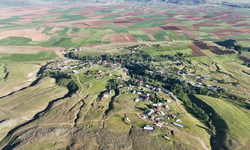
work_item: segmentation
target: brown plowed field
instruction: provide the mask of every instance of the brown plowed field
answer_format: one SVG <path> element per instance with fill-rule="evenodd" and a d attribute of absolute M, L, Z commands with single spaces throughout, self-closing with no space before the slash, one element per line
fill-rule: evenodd
<path fill-rule="evenodd" d="M 167 40 L 171 39 L 166 35 L 164 35 L 164 38 Z"/>
<path fill-rule="evenodd" d="M 199 26 L 195 25 L 193 25 L 194 30 L 193 28 L 194 31 L 199 31 L 200 30 Z"/>
<path fill-rule="evenodd" d="M 152 20 L 154 18 L 126 18 L 126 20 L 131 21 L 138 21 L 139 22 L 147 20 Z"/>
<path fill-rule="evenodd" d="M 152 34 L 156 33 L 155 32 L 154 30 L 150 29 L 142 29 L 142 31 L 144 31 L 151 40 L 155 40 L 154 36 Z"/>
<path fill-rule="evenodd" d="M 236 41 L 250 41 L 250 39 L 236 39 Z"/>
<path fill-rule="evenodd" d="M 249 59 L 245 57 L 241 56 L 238 58 L 240 59 L 247 63 L 250 63 L 250 59 Z"/>
<path fill-rule="evenodd" d="M 102 35 L 101 38 L 102 43 L 101 41 L 102 44 L 103 42 L 107 37 L 107 35 Z"/>
<path fill-rule="evenodd" d="M 233 26 L 238 27 L 245 27 L 250 25 L 246 23 L 242 23 L 242 24 L 233 25 Z"/>
<path fill-rule="evenodd" d="M 209 49 L 209 48 L 206 43 L 198 42 L 194 42 L 192 43 L 198 47 L 198 48 L 203 49 Z"/>
<path fill-rule="evenodd" d="M 45 34 L 46 33 L 41 33 L 41 31 L 37 31 L 36 28 L 31 28 L 31 29 L 15 30 L 6 31 L 2 31 L 0 34 L 0 39 L 1 39 L 13 36 L 16 37 L 24 37 L 32 39 L 32 41 L 46 41 L 51 37 Z"/>
<path fill-rule="evenodd" d="M 192 50 L 192 54 L 199 56 L 207 56 L 195 45 L 190 45 L 192 46 L 187 46 Z"/>
<path fill-rule="evenodd" d="M 183 36 L 185 34 L 178 32 L 175 34 L 178 36 Z"/>
<path fill-rule="evenodd" d="M 200 22 L 202 23 L 194 24 L 196 26 L 217 26 L 219 25 L 211 22 Z"/>
<path fill-rule="evenodd" d="M 181 30 L 175 26 L 162 26 L 159 28 L 162 28 L 164 30 Z"/>
<path fill-rule="evenodd" d="M 215 52 L 216 53 L 220 55 L 229 54 L 235 54 L 235 51 L 229 50 L 222 50 L 220 49 L 216 46 L 209 46 L 210 50 Z"/>
<path fill-rule="evenodd" d="M 91 48 L 95 46 L 102 45 L 100 44 L 89 44 L 87 47 Z"/>
<path fill-rule="evenodd" d="M 113 43 L 130 43 L 137 42 L 137 41 L 133 35 L 129 34 L 125 34 L 121 35 L 120 33 L 115 33 L 117 34 L 111 35 L 110 35 L 109 39 L 110 37 L 110 42 Z"/>
<path fill-rule="evenodd" d="M 198 36 L 194 33 L 190 31 L 185 31 L 185 33 L 189 38 L 194 39 L 199 38 L 199 36 Z"/>

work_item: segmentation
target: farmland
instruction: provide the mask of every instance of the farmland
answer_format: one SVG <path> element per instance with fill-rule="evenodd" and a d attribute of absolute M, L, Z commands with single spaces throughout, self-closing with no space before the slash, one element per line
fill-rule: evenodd
<path fill-rule="evenodd" d="M 211 39 L 222 40 L 230 36 L 239 41 L 246 39 L 250 31 L 247 24 L 240 26 L 243 22 L 247 20 L 247 16 L 241 17 L 240 14 L 244 12 L 234 9 L 223 10 L 223 13 L 217 13 L 216 10 L 221 8 L 218 6 L 201 6 L 204 8 L 186 7 L 184 11 L 178 12 L 181 6 L 167 5 L 155 8 L 151 8 L 150 12 L 142 10 L 136 10 L 128 5 L 112 5 L 108 6 L 104 4 L 97 5 L 94 9 L 82 4 L 80 5 L 71 4 L 69 5 L 52 5 L 48 7 L 43 6 L 39 7 L 29 7 L 30 11 L 18 10 L 18 11 L 11 7 L 2 9 L 1 12 L 6 13 L 5 18 L 0 19 L 1 24 L 0 43 L 1 46 L 34 46 L 71 48 L 84 47 L 92 44 L 125 43 L 131 43 L 139 41 L 160 41 L 204 39 L 207 40 Z M 199 12 L 203 14 L 203 17 L 199 14 L 193 12 Z M 105 35 L 105 40 L 101 38 Z M 223 25 L 217 24 L 223 22 Z M 167 6 L 168 10 L 164 10 Z M 229 13 L 233 11 L 233 15 Z M 228 13 L 231 15 L 223 15 Z"/>
<path fill-rule="evenodd" d="M 250 60 L 249 37 L 250 33 L 249 10 L 215 5 L 202 5 L 198 7 L 191 5 L 171 5 L 165 4 L 141 7 L 142 3 L 132 5 L 127 3 L 52 3 L 48 5 L 17 7 L 1 7 L 0 16 L 0 149 L 151 149 L 231 149 L 250 149 L 248 141 L 250 137 L 248 129 L 250 121 L 247 115 L 250 110 L 250 68 Z"/>

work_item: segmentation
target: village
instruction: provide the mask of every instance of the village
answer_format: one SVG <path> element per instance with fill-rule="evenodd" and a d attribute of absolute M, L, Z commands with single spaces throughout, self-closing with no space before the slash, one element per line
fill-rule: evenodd
<path fill-rule="evenodd" d="M 185 68 L 185 65 L 189 65 L 179 60 L 175 60 L 168 62 L 167 66 L 154 65 L 150 67 L 141 62 L 132 61 L 124 60 L 123 61 L 105 60 L 100 59 L 100 60 L 93 59 L 86 60 L 69 59 L 65 60 L 60 60 L 49 62 L 46 66 L 45 72 L 55 71 L 64 72 L 77 75 L 81 75 L 83 73 L 89 76 L 93 76 L 97 80 L 102 79 L 107 76 L 119 81 L 119 84 L 116 84 L 116 88 L 118 89 L 120 93 L 125 93 L 136 94 L 139 98 L 131 99 L 134 103 L 145 102 L 150 102 L 151 104 L 146 106 L 148 108 L 140 112 L 140 118 L 147 121 L 149 123 L 143 127 L 143 130 L 147 131 L 152 131 L 158 128 L 168 128 L 170 124 L 179 128 L 185 128 L 185 123 L 182 119 L 178 117 L 179 112 L 175 110 L 176 105 L 181 103 L 178 99 L 174 94 L 175 92 L 170 90 L 170 88 L 175 87 L 171 85 L 169 88 L 165 88 L 163 84 L 159 84 L 158 80 L 164 81 L 165 79 L 174 80 L 174 85 L 180 83 L 187 82 L 187 84 L 195 90 L 204 89 L 213 92 L 224 91 L 224 92 L 228 89 L 218 85 L 218 81 L 209 77 L 212 75 L 207 75 L 197 74 L 192 70 L 187 71 Z M 127 64 L 129 61 L 130 65 L 138 66 L 141 68 L 146 68 L 145 77 L 141 79 L 141 76 L 136 75 L 131 70 Z M 128 76 L 133 77 L 130 80 L 122 78 L 122 75 L 115 75 L 110 72 L 113 71 L 119 71 Z M 110 94 L 114 94 L 114 89 L 109 88 L 102 96 L 103 99 L 110 97 Z M 139 47 L 138 46 L 125 47 L 125 49 L 135 50 Z M 130 117 L 126 117 L 123 119 L 125 123 L 130 123 Z M 80 48 L 69 51 L 72 52 L 80 51 L 83 49 Z M 149 82 L 153 76 L 156 82 Z M 233 84 L 231 86 L 240 87 L 240 84 Z M 163 138 L 170 140 L 170 139 L 166 134 Z M 66 52 L 61 52 L 66 56 L 67 56 Z M 92 88 L 93 84 L 91 84 L 88 88 Z M 171 130 L 171 134 L 174 135 L 174 131 Z M 103 69 L 96 69 L 101 67 Z M 148 77 L 150 79 L 145 79 Z M 175 68 L 174 70 L 171 68 Z"/>

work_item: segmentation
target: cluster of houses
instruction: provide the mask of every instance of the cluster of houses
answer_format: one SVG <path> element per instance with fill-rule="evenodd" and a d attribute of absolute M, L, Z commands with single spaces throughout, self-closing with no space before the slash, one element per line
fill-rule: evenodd
<path fill-rule="evenodd" d="M 93 66 L 102 65 L 103 65 L 106 67 L 110 68 L 114 70 L 120 69 L 120 67 L 125 74 L 129 74 L 129 70 L 128 69 L 124 67 L 122 69 L 122 65 L 123 66 L 121 62 L 117 62 L 113 63 L 105 60 L 104 61 L 100 60 L 96 62 L 89 60 L 90 61 L 80 60 L 69 59 L 67 60 L 60 60 L 49 62 L 47 66 L 46 67 L 45 71 L 56 71 L 65 72 L 67 71 L 73 73 L 77 73 L 78 70 L 81 70 L 87 68 L 85 67 L 89 67 L 89 69 L 92 69 Z M 102 73 L 101 71 L 100 73 Z"/>
<path fill-rule="evenodd" d="M 84 65 L 78 62 L 80 61 L 76 60 L 69 59 L 67 60 L 55 61 L 49 62 L 47 66 L 46 65 L 46 70 L 44 71 L 58 71 L 62 72 L 67 70 L 76 68 Z"/>
<path fill-rule="evenodd" d="M 159 103 L 153 103 L 153 108 L 152 108 L 144 113 L 146 114 L 141 116 L 143 117 L 141 118 L 146 119 L 148 118 L 152 123 L 154 125 L 161 128 L 162 127 L 168 124 L 163 120 L 169 120 L 171 118 L 175 120 L 176 121 L 172 124 L 174 125 L 183 128 L 184 126 L 178 123 L 181 122 L 182 122 L 178 117 L 169 112 L 170 110 L 169 104 L 165 103 L 157 102 Z M 151 125 L 146 125 L 144 128 L 144 130 L 154 130 L 154 127 Z M 135 100 L 136 102 L 136 99 Z"/>
<path fill-rule="evenodd" d="M 82 48 L 77 48 L 69 50 L 69 52 L 73 52 L 82 51 Z M 61 52 L 63 53 L 61 54 L 65 54 L 63 55 L 67 54 L 67 50 L 65 50 Z"/>
<path fill-rule="evenodd" d="M 167 124 L 164 120 L 172 118 L 176 121 L 175 122 L 173 125 L 183 128 L 183 125 L 176 123 L 181 121 L 177 116 L 173 115 L 170 111 L 170 106 L 167 104 L 172 102 L 172 100 L 170 99 L 166 99 L 164 103 L 161 102 L 155 103 L 152 104 L 153 108 L 149 109 L 151 110 L 146 111 L 144 115 L 140 115 L 143 119 L 147 119 L 148 118 L 152 123 L 158 127 L 162 127 Z M 159 92 L 163 91 L 162 90 L 161 88 L 145 85 L 147 86 L 144 86 L 151 90 L 149 93 L 147 93 L 139 98 L 134 99 L 134 102 L 139 102 L 142 100 L 149 100 L 152 91 Z M 173 100 L 178 101 L 178 100 L 170 90 L 166 89 L 164 89 L 165 93 L 169 95 Z M 144 128 L 144 130 L 154 130 L 154 127 L 151 125 L 146 125 Z M 131 90 L 131 93 L 142 95 L 142 93 L 141 91 Z M 167 119 L 164 119 L 165 118 Z"/>
<path fill-rule="evenodd" d="M 154 46 L 160 46 L 160 44 L 136 44 L 138 45 L 123 47 L 118 47 L 118 49 L 127 49 L 132 51 L 133 53 L 133 51 L 142 50 L 144 48 Z"/>

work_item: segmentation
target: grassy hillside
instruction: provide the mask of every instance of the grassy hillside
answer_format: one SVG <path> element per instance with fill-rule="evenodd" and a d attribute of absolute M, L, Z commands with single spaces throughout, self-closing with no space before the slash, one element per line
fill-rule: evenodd
<path fill-rule="evenodd" d="M 235 104 L 231 103 L 230 100 L 224 99 L 220 99 L 208 97 L 209 96 L 196 95 L 197 99 L 198 98 L 213 108 L 215 112 L 217 112 L 220 117 L 225 121 L 228 129 L 226 130 L 227 132 L 225 143 L 230 149 L 239 149 L 241 146 L 241 149 L 249 149 L 250 147 L 248 140 L 250 137 L 250 128 L 249 130 L 250 119 L 248 115 L 250 112 L 250 110 L 240 107 Z M 225 127 L 222 127 L 220 122 L 217 123 L 217 125 L 220 126 L 225 129 Z"/>

